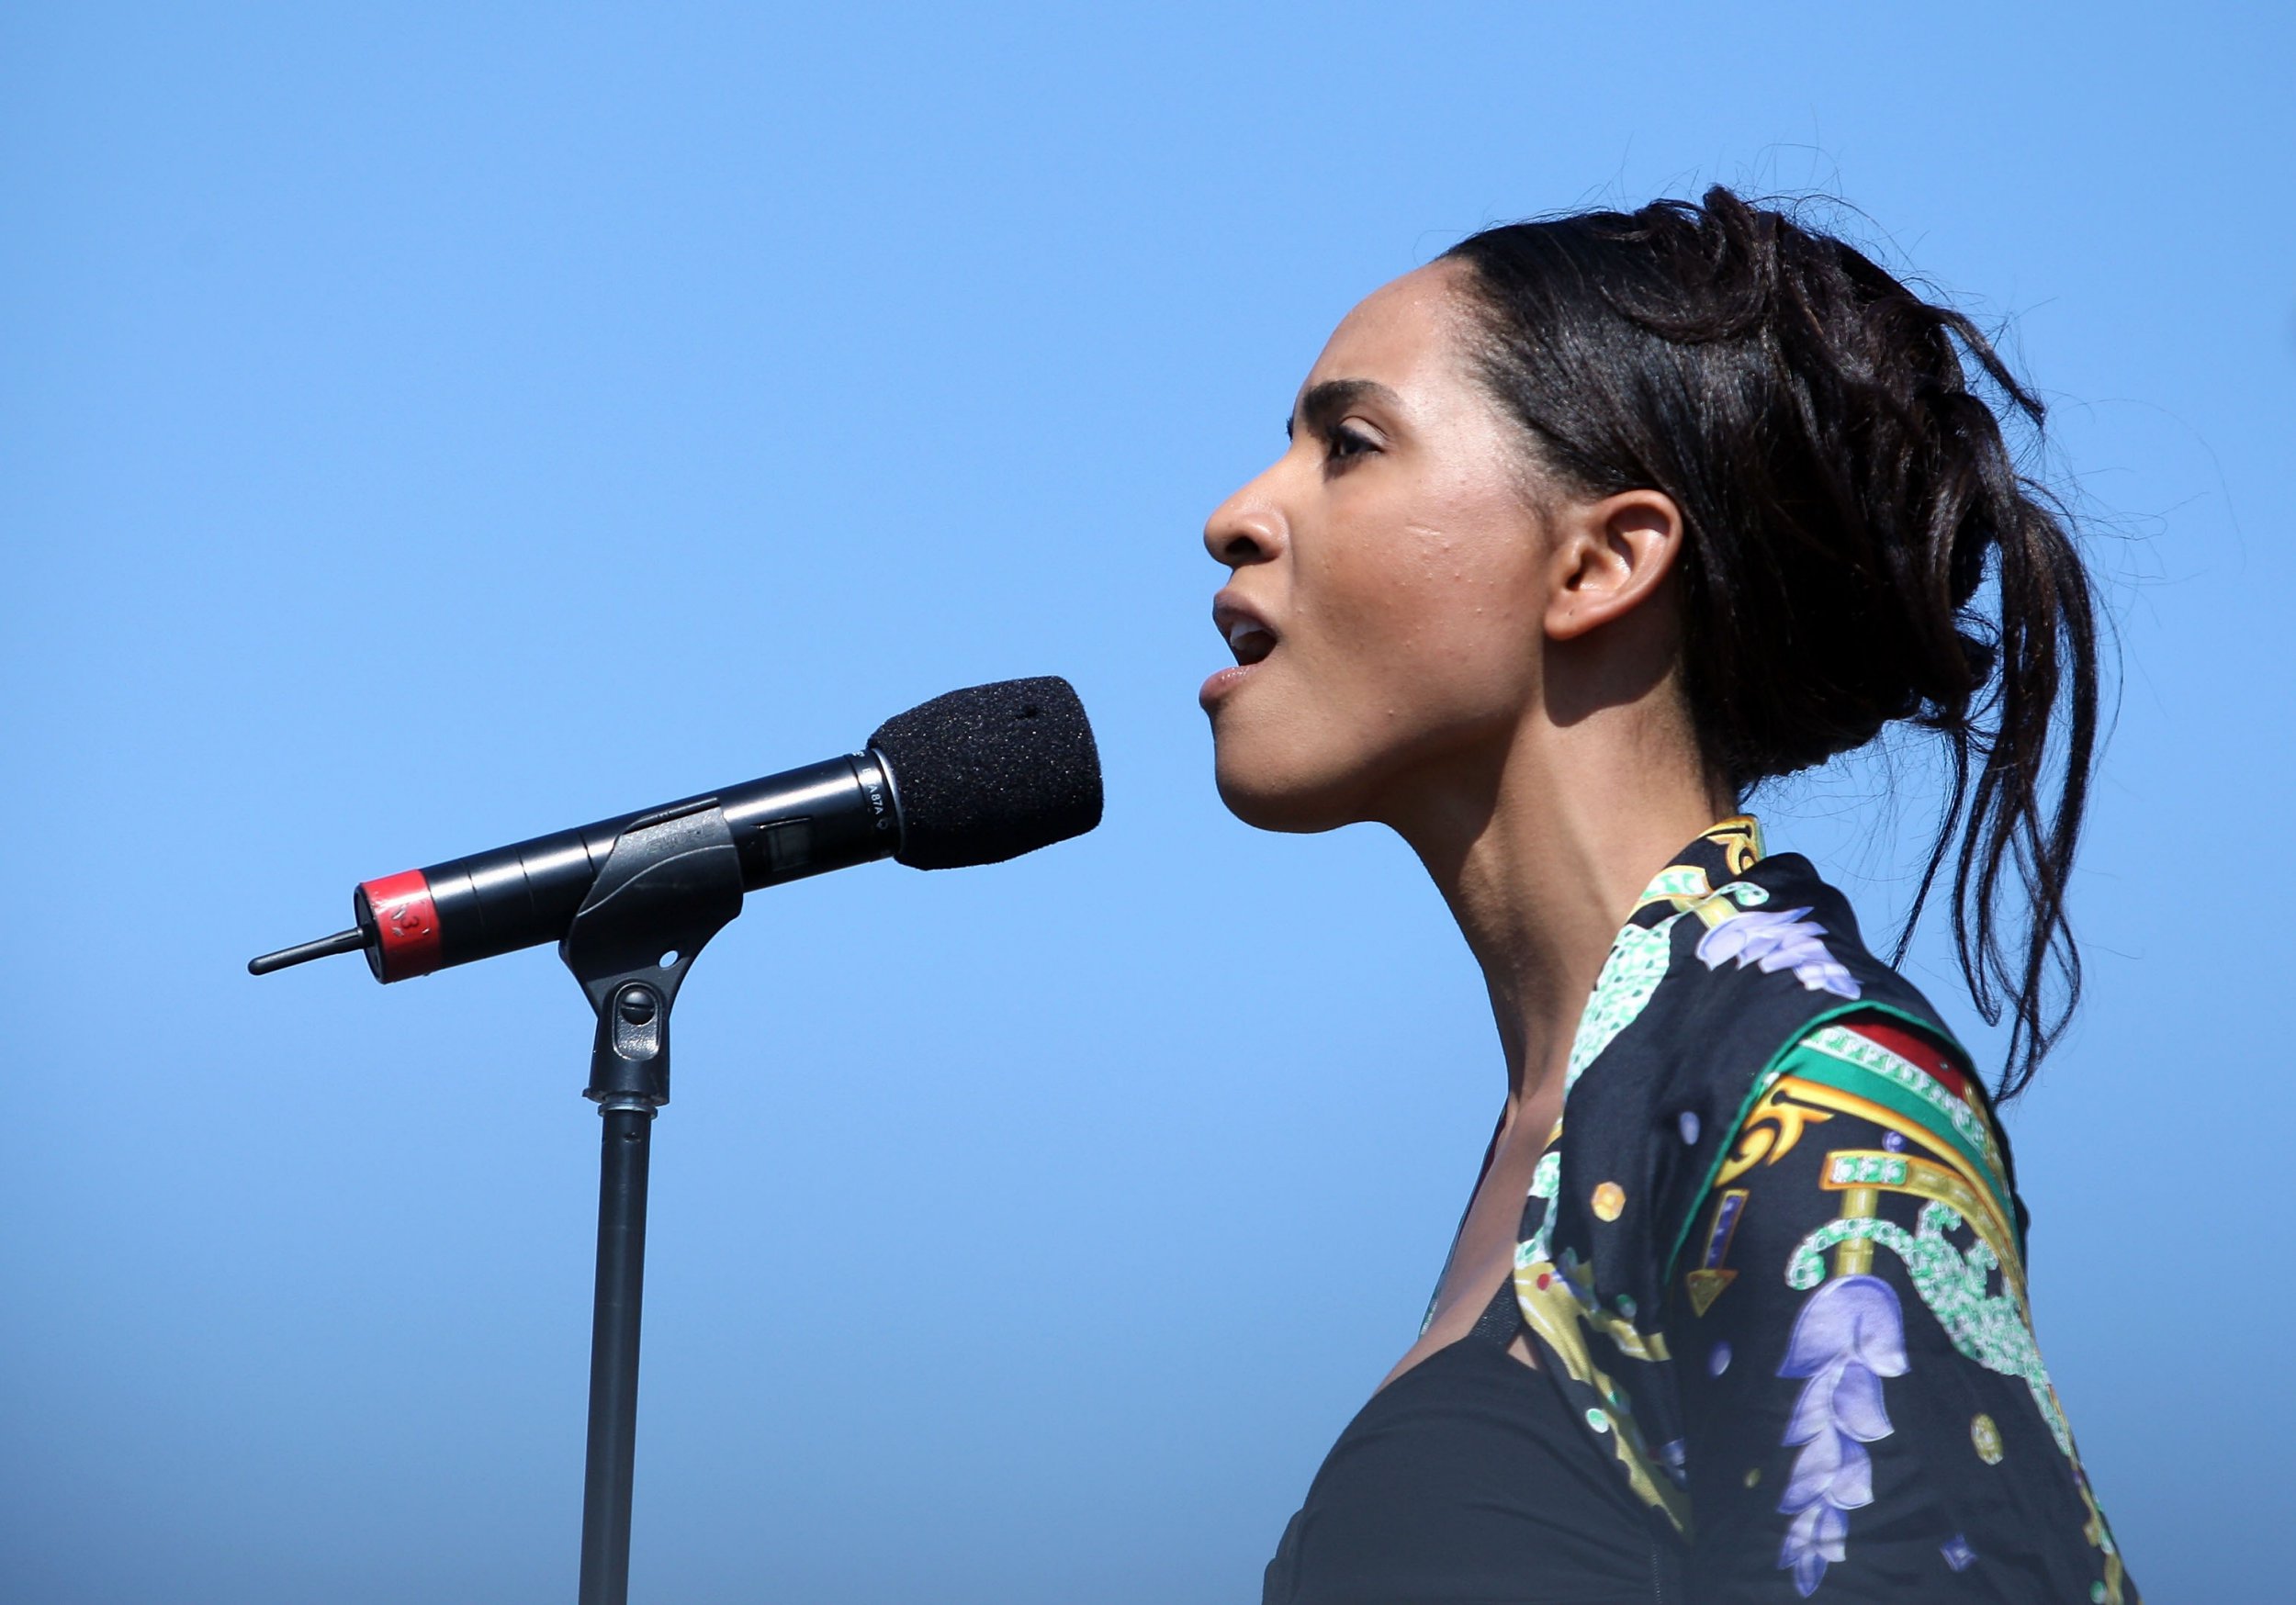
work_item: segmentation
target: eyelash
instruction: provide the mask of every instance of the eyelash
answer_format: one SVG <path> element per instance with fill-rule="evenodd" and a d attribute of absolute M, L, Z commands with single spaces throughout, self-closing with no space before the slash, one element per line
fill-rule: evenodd
<path fill-rule="evenodd" d="M 1370 437 L 1343 423 L 1333 425 L 1323 435 L 1326 466 L 1332 467 L 1345 467 L 1357 458 L 1378 452 L 1380 448 Z"/>

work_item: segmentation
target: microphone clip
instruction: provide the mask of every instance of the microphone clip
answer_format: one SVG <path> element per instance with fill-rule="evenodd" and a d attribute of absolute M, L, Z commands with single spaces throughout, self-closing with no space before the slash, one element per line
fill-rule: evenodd
<path fill-rule="evenodd" d="M 640 817 L 621 830 L 559 945 L 560 958 L 581 986 L 596 1016 L 591 1077 L 585 1094 L 602 1107 L 652 1111 L 669 1101 L 669 1027 L 670 1011 L 688 969 L 702 948 L 742 910 L 744 881 L 738 852 L 717 799 L 712 796 Z"/>

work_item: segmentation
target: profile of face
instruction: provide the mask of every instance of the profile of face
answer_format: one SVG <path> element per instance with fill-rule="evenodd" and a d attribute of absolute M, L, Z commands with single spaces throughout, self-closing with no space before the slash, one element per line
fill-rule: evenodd
<path fill-rule="evenodd" d="M 1309 832 L 1367 820 L 1400 825 L 1446 781 L 1489 774 L 1549 705 L 1550 643 L 1576 638 L 1639 600 L 1660 578 L 1676 534 L 1671 502 L 1648 492 L 1581 506 L 1539 478 L 1524 431 L 1504 413 L 1472 369 L 1476 329 L 1460 264 L 1440 261 L 1381 286 L 1340 322 L 1300 389 L 1283 455 L 1212 512 L 1203 536 L 1211 556 L 1232 572 L 1214 600 L 1214 622 L 1238 661 L 1207 679 L 1199 695 L 1214 731 L 1218 790 L 1232 813 L 1261 828 Z"/>

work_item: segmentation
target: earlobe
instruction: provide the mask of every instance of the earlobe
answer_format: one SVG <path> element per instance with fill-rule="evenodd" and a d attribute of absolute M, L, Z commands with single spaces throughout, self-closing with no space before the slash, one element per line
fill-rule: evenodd
<path fill-rule="evenodd" d="M 1678 557 L 1682 536 L 1682 517 L 1671 498 L 1654 489 L 1636 489 L 1571 509 L 1562 516 L 1566 524 L 1556 553 L 1555 581 L 1544 622 L 1548 637 L 1559 640 L 1575 639 L 1637 609 L 1658 590 Z"/>

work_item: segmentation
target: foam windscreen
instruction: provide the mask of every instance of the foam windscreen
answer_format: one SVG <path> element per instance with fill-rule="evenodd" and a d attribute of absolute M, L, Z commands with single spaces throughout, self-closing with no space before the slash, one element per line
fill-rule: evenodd
<path fill-rule="evenodd" d="M 919 869 L 944 869 L 1000 862 L 1093 829 L 1101 817 L 1103 797 L 1098 758 L 1091 728 L 1075 690 L 1058 676 L 1004 681 L 946 693 L 884 722 L 867 743 L 891 768 L 904 828 L 898 862 Z"/>

